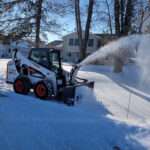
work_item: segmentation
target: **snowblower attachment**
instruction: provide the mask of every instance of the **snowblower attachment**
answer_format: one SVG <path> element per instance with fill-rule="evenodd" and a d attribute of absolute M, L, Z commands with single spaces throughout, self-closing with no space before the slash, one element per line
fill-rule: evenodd
<path fill-rule="evenodd" d="M 94 88 L 94 81 L 89 81 L 86 79 L 81 78 L 77 77 L 77 73 L 80 68 L 80 66 L 76 66 L 71 70 L 70 77 L 70 85 L 66 86 L 63 90 L 63 95 L 62 93 L 63 97 L 61 98 L 65 99 L 69 99 L 75 101 L 79 99 L 78 95 L 76 95 L 76 90 L 78 87 L 85 86 L 93 90 Z"/>

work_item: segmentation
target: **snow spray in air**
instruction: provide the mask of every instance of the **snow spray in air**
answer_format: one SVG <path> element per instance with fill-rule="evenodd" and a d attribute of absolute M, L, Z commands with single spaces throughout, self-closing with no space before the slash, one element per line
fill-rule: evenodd
<path fill-rule="evenodd" d="M 140 35 L 130 35 L 132 36 L 123 37 L 117 40 L 111 42 L 101 48 L 92 54 L 90 55 L 80 63 L 81 66 L 91 64 L 95 64 L 99 62 L 101 62 L 109 57 L 116 58 L 114 57 L 118 57 L 120 58 L 124 61 L 125 61 L 130 57 L 134 57 L 137 51 L 137 49 L 139 45 L 141 37 Z"/>
<path fill-rule="evenodd" d="M 90 55 L 79 64 L 82 66 L 90 64 L 94 64 L 107 58 L 108 57 L 119 57 L 124 61 L 125 61 L 130 58 L 134 58 L 132 59 L 136 61 L 135 62 L 140 68 L 140 81 L 139 81 L 141 85 L 145 85 L 145 82 L 149 87 L 150 85 L 150 34 L 145 34 L 141 35 L 132 35 L 121 38 L 115 41 L 109 43 Z"/>

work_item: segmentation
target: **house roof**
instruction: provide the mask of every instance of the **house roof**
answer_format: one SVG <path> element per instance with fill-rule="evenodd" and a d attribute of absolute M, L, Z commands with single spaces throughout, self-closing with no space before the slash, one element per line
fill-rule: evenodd
<path fill-rule="evenodd" d="M 47 47 L 50 48 L 58 48 L 60 50 L 64 49 L 63 48 L 63 41 L 61 40 L 56 40 L 54 41 L 53 41 L 47 44 Z"/>
<path fill-rule="evenodd" d="M 94 35 L 98 38 L 102 37 L 106 37 L 115 38 L 116 37 L 117 39 L 117 35 L 116 34 L 112 34 L 102 33 L 93 33 L 91 32 L 88 34 L 93 35 Z M 73 34 L 77 35 L 77 32 L 74 32 L 70 33 L 62 37 L 64 38 L 71 35 L 75 35 Z M 84 32 L 83 31 L 83 33 L 84 33 Z"/>
<path fill-rule="evenodd" d="M 117 37 L 117 35 L 115 34 L 102 33 L 93 33 L 96 35 L 100 37 Z"/>
<path fill-rule="evenodd" d="M 46 45 L 56 46 L 60 44 L 62 44 L 63 41 L 61 40 L 55 40 L 51 42 Z"/>
<path fill-rule="evenodd" d="M 73 34 L 77 35 L 77 32 L 72 32 L 62 37 L 64 38 L 71 35 L 75 35 Z M 90 32 L 89 34 L 92 35 L 96 35 L 94 33 Z M 81 34 L 84 34 L 84 30 L 83 33 Z"/>

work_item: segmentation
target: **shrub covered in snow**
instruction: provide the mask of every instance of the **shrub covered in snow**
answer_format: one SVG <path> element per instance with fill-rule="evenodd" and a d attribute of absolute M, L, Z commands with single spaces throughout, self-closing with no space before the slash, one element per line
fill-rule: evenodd
<path fill-rule="evenodd" d="M 138 64 L 140 67 L 143 74 L 142 73 L 142 78 L 143 82 L 146 82 L 144 83 L 149 85 L 150 83 L 150 77 L 149 79 L 150 75 L 150 66 L 149 68 L 150 64 L 150 34 L 146 34 L 148 35 L 143 36 L 143 38 L 142 38 L 138 48 L 137 60 Z"/>

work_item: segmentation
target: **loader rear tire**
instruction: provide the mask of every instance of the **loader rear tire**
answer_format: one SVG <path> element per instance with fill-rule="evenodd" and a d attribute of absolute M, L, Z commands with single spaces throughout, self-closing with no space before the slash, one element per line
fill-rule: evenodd
<path fill-rule="evenodd" d="M 27 80 L 29 79 L 24 77 L 20 77 L 16 79 L 13 85 L 14 90 L 16 93 L 23 94 L 27 95 L 29 93 L 30 89 L 30 85 L 31 85 L 29 80 Z"/>
<path fill-rule="evenodd" d="M 34 88 L 34 92 L 37 97 L 41 99 L 47 99 L 49 95 L 48 90 L 48 88 L 46 84 L 42 81 L 41 81 L 37 83 Z"/>

